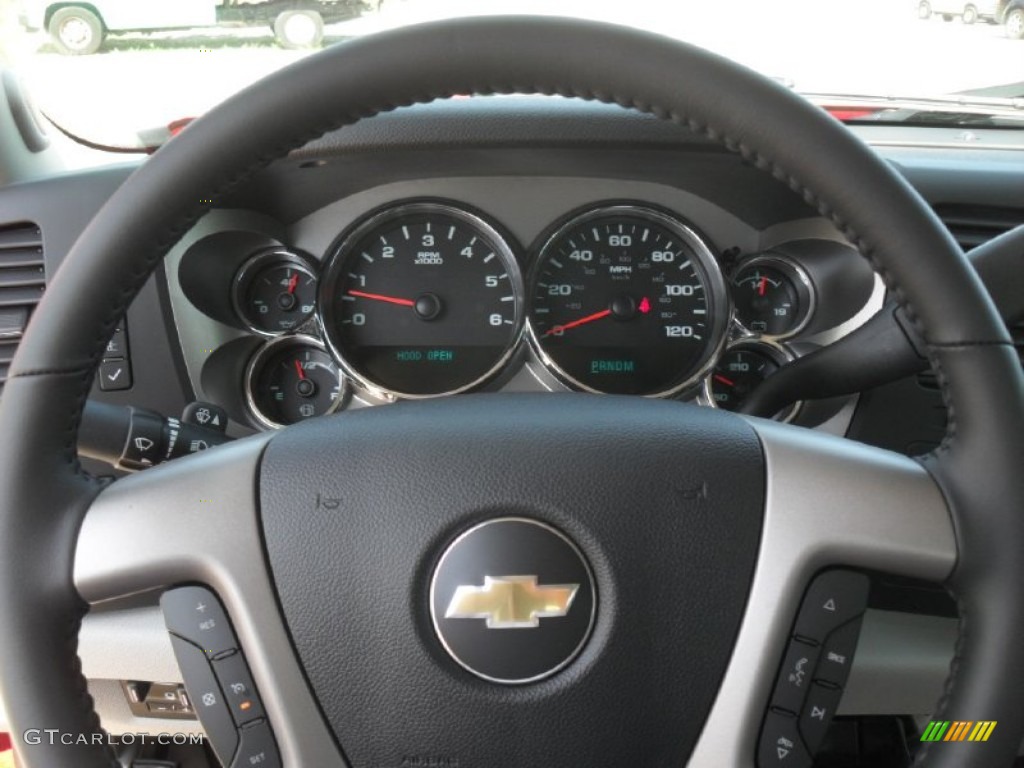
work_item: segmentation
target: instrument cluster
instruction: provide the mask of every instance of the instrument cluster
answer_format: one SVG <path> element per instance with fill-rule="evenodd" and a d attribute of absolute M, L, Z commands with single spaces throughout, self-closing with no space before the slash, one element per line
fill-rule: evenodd
<path fill-rule="evenodd" d="M 459 202 L 411 199 L 369 213 L 340 234 L 327 252 L 316 257 L 281 245 L 255 247 L 240 260 L 231 278 L 231 323 L 265 339 L 248 358 L 244 371 L 245 402 L 253 424 L 262 428 L 275 428 L 338 410 L 354 396 L 365 403 L 433 397 L 498 388 L 525 365 L 545 388 L 695 400 L 715 408 L 736 409 L 754 386 L 800 354 L 807 339 L 850 318 L 863 303 L 841 299 L 851 292 L 870 296 L 873 275 L 853 248 L 831 240 L 799 240 L 755 254 L 722 253 L 692 224 L 670 210 L 644 203 L 612 201 L 564 215 L 524 249 L 496 220 Z M 791 420 L 798 407 L 777 416 Z"/>

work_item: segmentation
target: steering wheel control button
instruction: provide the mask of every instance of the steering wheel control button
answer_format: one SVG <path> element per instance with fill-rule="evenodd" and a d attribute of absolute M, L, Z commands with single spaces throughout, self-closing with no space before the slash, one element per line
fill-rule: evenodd
<path fill-rule="evenodd" d="M 821 744 L 842 694 L 858 639 L 862 616 L 866 608 L 870 583 L 865 575 L 852 571 L 838 569 L 825 572 L 816 577 L 807 590 L 776 682 L 759 749 L 759 768 L 778 765 L 795 766 L 810 765 L 811 757 Z M 798 716 L 801 738 L 795 735 Z M 787 746 L 782 740 L 792 741 L 793 747 Z"/>
<path fill-rule="evenodd" d="M 226 657 L 214 660 L 212 664 L 216 678 L 219 682 L 235 722 L 240 726 L 258 719 L 266 717 L 246 662 L 239 652 Z"/>
<path fill-rule="evenodd" d="M 430 598 L 431 617 L 440 643 L 457 664 L 479 677 L 494 683 L 519 684 L 540 681 L 569 665 L 585 644 L 592 629 L 596 606 L 595 584 L 589 566 L 579 549 L 562 533 L 539 521 L 523 518 L 500 518 L 477 525 L 456 538 L 444 552 L 433 575 Z"/>
<path fill-rule="evenodd" d="M 847 680 L 859 637 L 861 625 L 861 619 L 857 618 L 831 633 L 826 640 L 821 650 L 821 657 L 814 674 L 815 680 L 832 684 L 840 687 L 844 686 Z"/>
<path fill-rule="evenodd" d="M 240 745 L 234 760 L 231 764 L 231 768 L 280 768 L 281 763 L 278 751 L 270 728 L 266 721 L 261 721 L 247 726 L 240 730 Z"/>
<path fill-rule="evenodd" d="M 819 575 L 807 589 L 793 634 L 820 644 L 834 629 L 863 614 L 867 605 L 869 581 L 865 575 L 848 570 L 830 570 Z"/>
<path fill-rule="evenodd" d="M 182 587 L 165 592 L 162 596 L 160 602 L 167 630 L 197 646 L 211 659 L 237 648 L 237 643 L 226 615 L 219 601 L 210 590 L 200 587 Z"/>
<path fill-rule="evenodd" d="M 819 654 L 819 647 L 796 640 L 791 641 L 783 662 L 771 702 L 771 707 L 785 710 L 795 715 L 801 711 L 804 700 L 811 685 L 812 676 Z"/>
<path fill-rule="evenodd" d="M 230 765 L 238 746 L 239 736 L 225 697 L 213 673 L 206 653 L 191 643 L 172 635 L 171 641 L 185 684 L 190 699 L 213 749 L 222 765 Z"/>
<path fill-rule="evenodd" d="M 765 719 L 758 750 L 758 768 L 810 768 L 812 759 L 799 734 L 796 717 L 770 711 Z"/>
<path fill-rule="evenodd" d="M 829 725 L 841 698 L 842 692 L 840 688 L 815 682 L 811 685 L 800 720 L 799 727 L 800 732 L 809 751 L 813 754 L 820 746 L 825 737 Z"/>
<path fill-rule="evenodd" d="M 99 386 L 101 391 L 120 391 L 132 388 L 132 375 L 130 363 L 125 359 L 117 360 L 104 360 L 100 365 L 98 373 Z"/>

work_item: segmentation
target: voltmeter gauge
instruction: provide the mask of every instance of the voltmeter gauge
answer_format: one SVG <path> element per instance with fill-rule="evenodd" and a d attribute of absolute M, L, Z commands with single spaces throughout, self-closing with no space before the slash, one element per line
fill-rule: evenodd
<path fill-rule="evenodd" d="M 261 335 L 274 336 L 295 330 L 311 317 L 315 309 L 317 283 L 316 270 L 310 260 L 296 253 L 281 249 L 275 249 L 257 254 L 244 263 L 235 278 L 233 298 L 236 312 L 247 328 Z"/>
<path fill-rule="evenodd" d="M 306 336 L 286 336 L 267 343 L 259 349 L 250 361 L 246 374 L 246 395 L 251 414 L 262 427 L 275 429 L 335 411 L 343 405 L 347 391 L 347 381 L 330 355 L 319 340 Z"/>
<path fill-rule="evenodd" d="M 786 338 L 794 335 L 805 327 L 812 314 L 814 298 L 811 282 L 805 271 L 790 260 L 770 255 L 753 257 L 741 263 L 733 275 L 732 292 L 737 322 L 750 334 L 775 338 Z"/>

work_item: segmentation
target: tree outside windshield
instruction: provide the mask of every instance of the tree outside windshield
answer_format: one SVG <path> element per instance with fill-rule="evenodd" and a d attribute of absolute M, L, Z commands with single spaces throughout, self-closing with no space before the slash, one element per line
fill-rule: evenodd
<path fill-rule="evenodd" d="M 735 0 L 619 0 L 544 0 L 310 0 L 307 13 L 295 13 L 293 3 L 269 0 L 89 0 L 85 14 L 66 7 L 54 13 L 51 0 L 0 0 L 0 58 L 19 71 L 44 112 L 69 130 L 97 142 L 137 146 L 139 132 L 202 113 L 251 82 L 310 53 L 317 48 L 394 27 L 446 17 L 500 13 L 535 13 L 579 16 L 622 23 L 676 37 L 723 54 L 806 93 L 857 94 L 919 97 L 968 92 L 994 96 L 1024 96 L 1024 40 L 1014 39 L 1004 23 L 1008 0 L 961 3 L 950 0 Z M 680 87 L 685 87 L 686 73 L 679 73 Z"/>

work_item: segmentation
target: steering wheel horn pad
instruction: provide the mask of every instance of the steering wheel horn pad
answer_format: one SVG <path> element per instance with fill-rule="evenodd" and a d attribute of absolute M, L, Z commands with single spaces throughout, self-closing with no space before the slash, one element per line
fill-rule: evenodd
<path fill-rule="evenodd" d="M 963 626 L 950 679 L 936 718 L 999 721 L 988 742 L 968 744 L 973 762 L 995 766 L 1010 762 L 1024 734 L 1024 659 L 1018 644 L 1024 625 L 1024 514 L 1024 379 L 1008 335 L 978 279 L 924 201 L 890 168 L 833 119 L 786 89 L 719 57 L 659 36 L 597 23 L 545 18 L 477 18 L 404 28 L 335 46 L 270 76 L 206 114 L 152 157 L 112 196 L 66 257 L 25 332 L 0 404 L 0 621 L 8 635 L 0 651 L 0 677 L 12 731 L 42 727 L 89 735 L 99 728 L 75 655 L 78 620 L 89 603 L 193 580 L 216 588 L 237 627 L 287 765 L 342 765 L 330 726 L 347 735 L 342 694 L 375 700 L 407 682 L 395 676 L 333 696 L 307 618 L 295 616 L 293 557 L 281 556 L 289 537 L 260 477 L 286 463 L 275 452 L 303 431 L 248 439 L 105 486 L 82 473 L 74 457 L 78 422 L 105 344 L 121 314 L 170 247 L 207 209 L 263 166 L 323 132 L 402 105 L 463 93 L 525 92 L 596 98 L 672 119 L 734 150 L 818 207 L 870 259 L 921 331 L 949 409 L 950 431 L 944 447 L 921 463 L 795 428 L 713 417 L 743 452 L 759 441 L 766 472 L 761 533 L 752 580 L 746 543 L 733 578 L 750 586 L 712 636 L 738 631 L 731 654 L 712 653 L 719 689 L 698 682 L 696 712 L 707 712 L 703 723 L 683 722 L 673 760 L 694 744 L 691 765 L 750 765 L 757 728 L 794 606 L 812 573 L 832 563 L 876 569 L 944 582 L 958 598 Z M 434 642 L 425 593 L 404 595 L 405 622 L 431 659 L 414 672 L 491 701 L 534 698 L 539 708 L 600 678 L 599 660 L 625 632 L 623 590 L 639 582 L 615 577 L 614 538 L 593 535 L 596 522 L 570 505 L 523 497 L 520 512 L 550 522 L 574 539 L 593 565 L 600 602 L 593 636 L 576 661 L 546 681 L 513 689 L 468 678 Z M 437 509 L 412 560 L 422 570 L 405 585 L 428 583 L 429 559 L 469 521 L 509 513 L 480 507 L 480 499 L 464 507 Z M 18 749 L 28 768 L 89 768 L 112 763 L 108 749 L 43 743 Z M 489 450 L 475 442 L 480 474 L 447 489 L 456 497 L 478 481 L 513 497 L 524 488 L 502 488 L 501 440 L 517 431 L 515 419 L 496 416 Z M 619 407 L 647 426 L 675 404 L 583 399 L 565 410 L 623 430 Z M 346 454 L 345 482 L 371 461 L 391 467 L 396 480 L 378 492 L 402 497 L 402 464 L 390 461 L 407 437 L 392 433 L 393 441 L 360 439 L 364 457 Z M 443 406 L 403 407 L 404 419 L 444 435 L 445 419 L 468 418 L 479 407 L 469 398 Z M 391 406 L 310 426 L 345 440 L 346 422 L 392 424 Z M 654 467 L 630 466 L 656 490 L 684 471 L 659 454 Z M 349 572 L 350 584 L 331 582 L 347 599 L 371 601 L 379 583 Z M 922 750 L 931 768 L 960 765 L 961 752 L 939 744 Z M 218 516 L 197 504 L 200 492 L 221 498 Z M 518 400 L 493 399 L 493 408 L 526 409 Z M 580 437 L 597 434 L 584 420 L 570 428 Z M 696 454 L 682 425 L 680 452 Z M 264 554 L 258 514 L 262 505 L 268 541 Z M 280 621 L 275 584 L 295 645 Z M 325 707 L 313 700 L 298 657 Z M 370 755 L 376 735 L 358 736 Z M 710 448 L 723 453 L 724 439 L 708 438 Z M 401 605 L 386 603 L 389 617 L 401 616 Z M 526 764 L 513 752 L 498 764 Z M 666 417 L 660 435 L 672 434 L 674 419 Z M 292 509 L 294 528 L 309 524 Z M 685 693 L 671 691 L 672 712 Z M 571 435 L 551 443 L 565 449 Z M 290 480 L 308 485 L 312 474 Z M 274 459 L 260 467 L 263 450 Z"/>
<path fill-rule="evenodd" d="M 323 712 L 353 765 L 399 764 L 402 755 L 449 754 L 468 765 L 503 765 L 511 753 L 526 765 L 602 765 L 683 763 L 692 750 L 725 671 L 740 623 L 757 553 L 765 492 L 764 463 L 756 433 L 743 421 L 719 412 L 637 399 L 564 394 L 545 396 L 484 395 L 390 406 L 382 413 L 358 412 L 284 431 L 268 444 L 260 475 L 260 505 L 269 563 L 289 631 Z M 439 560 L 451 541 L 481 522 L 511 516 L 545 522 L 575 542 L 592 565 L 598 597 L 594 632 L 577 659 L 543 681 L 513 688 L 479 680 L 449 658 L 433 630 L 428 590 Z M 543 538 L 519 545 L 512 530 L 502 540 L 487 542 L 487 573 L 468 570 L 460 587 L 478 586 L 480 577 L 536 576 L 541 585 L 583 580 L 570 566 L 532 557 Z M 559 642 L 559 624 L 572 622 L 573 615 L 540 619 L 537 628 L 484 629 L 482 659 L 544 651 Z M 339 500 L 336 510 L 317 504 L 317 496 Z"/>

